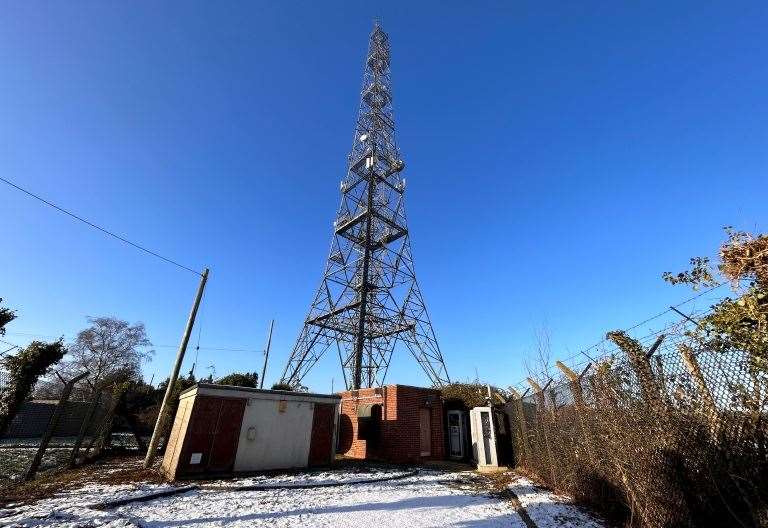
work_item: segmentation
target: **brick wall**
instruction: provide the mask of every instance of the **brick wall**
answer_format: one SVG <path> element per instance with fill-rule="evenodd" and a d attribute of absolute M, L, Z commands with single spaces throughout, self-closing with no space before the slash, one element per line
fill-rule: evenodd
<path fill-rule="evenodd" d="M 381 460 L 396 463 L 418 463 L 426 459 L 443 459 L 445 455 L 442 402 L 439 390 L 399 385 L 390 385 L 380 388 L 371 388 L 342 392 L 341 419 L 339 437 L 339 453 L 353 458 Z M 380 426 L 378 442 L 374 443 L 358 438 L 358 406 L 376 404 L 382 405 L 382 418 Z M 422 409 L 428 409 L 431 423 L 431 437 L 430 456 L 422 458 L 420 420 Z"/>

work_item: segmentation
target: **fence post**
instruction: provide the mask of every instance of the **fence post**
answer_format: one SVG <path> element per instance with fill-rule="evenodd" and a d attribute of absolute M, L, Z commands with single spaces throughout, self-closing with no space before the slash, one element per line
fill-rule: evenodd
<path fill-rule="evenodd" d="M 610 410 L 611 416 L 602 416 L 596 425 L 600 427 L 616 418 L 619 407 L 619 397 L 612 385 L 605 365 L 597 364 L 594 375 L 589 378 L 594 397 L 599 400 L 600 405 Z M 636 511 L 642 519 L 641 526 L 647 527 L 655 526 L 650 523 L 645 510 L 640 503 L 638 495 L 627 476 L 621 461 L 616 459 L 616 453 L 626 453 L 621 450 L 616 450 L 605 459 L 608 466 L 612 466 L 623 485 L 626 492 L 626 498 L 633 516 Z M 607 430 L 602 430 L 600 434 L 605 435 Z M 608 437 L 609 443 L 612 438 Z"/>
<path fill-rule="evenodd" d="M 522 439 L 521 446 L 523 457 L 526 457 L 528 452 L 528 442 L 526 418 L 525 417 L 522 396 L 518 391 L 511 387 L 510 388 L 513 398 L 516 403 L 516 408 L 518 417 L 517 422 L 518 422 Z"/>
<path fill-rule="evenodd" d="M 96 409 L 97 408 L 101 398 L 101 390 L 98 390 L 94 387 L 95 394 L 93 399 L 90 404 L 82 423 L 77 437 L 70 456 L 69 465 L 70 468 L 74 467 L 76 464 L 78 454 L 85 436 L 90 425 Z"/>
<path fill-rule="evenodd" d="M 660 356 L 656 356 L 655 360 L 657 372 L 657 376 L 662 396 L 662 400 L 665 405 L 669 405 L 669 396 L 667 383 L 663 360 Z"/>
<path fill-rule="evenodd" d="M 557 480 L 554 468 L 554 462 L 548 438 L 546 420 L 546 405 L 544 392 L 539 384 L 530 377 L 526 379 L 536 394 L 541 410 L 540 414 L 536 413 L 541 417 L 541 427 L 550 468 L 550 471 L 552 479 L 552 487 L 557 488 Z"/>
<path fill-rule="evenodd" d="M 699 364 L 692 349 L 687 344 L 679 344 L 678 350 L 686 368 L 696 384 L 699 393 L 703 400 L 704 406 L 706 410 L 707 420 L 712 435 L 715 436 L 718 428 L 718 412 L 714 398 L 708 386 L 707 385 Z"/>
<path fill-rule="evenodd" d="M 139 425 L 136 419 L 130 412 L 126 412 L 126 413 L 122 415 L 126 421 L 133 434 L 140 452 L 146 452 L 147 446 L 143 439 L 141 438 Z"/>
<path fill-rule="evenodd" d="M 71 394 L 73 388 L 76 383 L 89 374 L 85 372 L 66 382 L 56 407 L 45 432 L 42 438 L 36 454 L 24 476 L 24 480 L 31 480 L 35 475 L 42 461 L 44 454 L 64 411 L 64 408 Z"/>
<path fill-rule="evenodd" d="M 109 438 L 111 432 L 114 415 L 118 404 L 126 388 L 123 384 L 114 387 L 111 397 L 110 404 L 97 434 L 92 437 L 86 450 L 84 457 L 88 457 L 90 449 L 95 445 L 94 454 L 90 456 L 94 458 L 98 456 Z"/>
<path fill-rule="evenodd" d="M 556 365 L 563 373 L 569 381 L 570 388 L 572 393 L 583 436 L 584 437 L 588 455 L 591 463 L 594 465 L 595 461 L 594 451 L 592 445 L 591 432 L 585 421 L 585 416 L 587 409 L 583 395 L 581 383 L 581 377 L 561 362 L 557 360 Z"/>
<path fill-rule="evenodd" d="M 649 518 L 645 508 L 643 507 L 638 498 L 633 486 L 627 476 L 623 468 L 617 463 L 616 465 L 623 484 L 627 491 L 627 495 L 630 503 L 631 513 L 637 512 L 641 518 L 642 521 L 641 526 L 646 527 L 652 527 L 654 525 Z"/>
<path fill-rule="evenodd" d="M 661 391 L 656 381 L 651 368 L 650 359 L 651 356 L 658 348 L 666 335 L 662 334 L 656 341 L 648 351 L 644 351 L 642 346 L 635 340 L 626 335 L 623 331 L 608 332 L 607 337 L 613 341 L 627 356 L 630 360 L 630 364 L 636 375 L 641 388 L 643 398 L 649 406 L 661 416 L 665 414 L 661 399 Z"/>

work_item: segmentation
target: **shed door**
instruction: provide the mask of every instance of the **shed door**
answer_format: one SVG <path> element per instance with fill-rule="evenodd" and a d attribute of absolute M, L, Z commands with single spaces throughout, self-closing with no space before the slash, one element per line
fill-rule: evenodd
<path fill-rule="evenodd" d="M 211 444 L 220 407 L 219 399 L 203 396 L 197 396 L 194 402 L 186 440 L 179 464 L 182 474 L 203 473 L 208 465 Z"/>
<path fill-rule="evenodd" d="M 334 427 L 335 405 L 315 403 L 314 408 L 310 447 L 308 458 L 308 464 L 311 466 L 326 465 L 332 463 L 332 447 Z"/>
<path fill-rule="evenodd" d="M 227 472 L 233 470 L 246 400 L 242 399 L 222 399 L 212 445 L 208 468 L 211 472 Z"/>
<path fill-rule="evenodd" d="M 431 409 L 427 408 L 420 408 L 420 434 L 421 456 L 426 457 L 431 456 Z"/>

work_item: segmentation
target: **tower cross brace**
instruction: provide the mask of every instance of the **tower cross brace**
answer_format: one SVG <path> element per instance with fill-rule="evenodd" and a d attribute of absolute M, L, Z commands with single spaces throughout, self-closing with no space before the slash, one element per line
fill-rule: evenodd
<path fill-rule="evenodd" d="M 297 386 L 311 369 L 329 349 L 336 348 L 348 390 L 383 385 L 396 345 L 404 344 L 436 387 L 450 381 L 440 349 L 415 274 L 404 205 L 405 180 L 401 175 L 405 166 L 396 143 L 392 100 L 389 38 L 377 22 L 370 36 L 360 103 L 352 148 L 348 157 L 346 177 L 341 182 L 341 202 L 334 225 L 330 251 L 321 282 L 282 376 L 282 382 Z"/>

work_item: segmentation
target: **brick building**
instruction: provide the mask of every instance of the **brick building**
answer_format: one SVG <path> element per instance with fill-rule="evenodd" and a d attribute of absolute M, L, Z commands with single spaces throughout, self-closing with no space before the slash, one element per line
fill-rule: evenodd
<path fill-rule="evenodd" d="M 439 390 L 399 385 L 389 385 L 379 388 L 368 388 L 340 393 L 341 399 L 338 453 L 352 458 L 380 460 L 395 463 L 418 463 L 424 460 L 444 459 L 445 455 L 444 421 L 441 394 Z"/>

